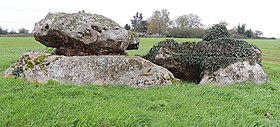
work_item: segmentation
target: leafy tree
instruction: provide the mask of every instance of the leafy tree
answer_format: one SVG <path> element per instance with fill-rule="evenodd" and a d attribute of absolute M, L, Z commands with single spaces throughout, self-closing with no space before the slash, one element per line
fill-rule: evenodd
<path fill-rule="evenodd" d="M 160 11 L 157 11 L 159 10 L 154 11 L 152 16 L 148 19 L 148 32 L 151 33 L 166 34 L 170 23 L 170 21 L 169 14 L 171 13 L 166 10 L 168 9 L 164 9 Z"/>
<path fill-rule="evenodd" d="M 8 34 L 8 29 L 3 29 L 0 25 L 0 34 Z"/>
<path fill-rule="evenodd" d="M 24 28 L 20 28 L 19 31 L 20 34 L 28 34 L 29 32 L 30 31 Z"/>
<path fill-rule="evenodd" d="M 187 15 L 182 15 L 184 16 L 178 16 L 175 20 L 177 27 L 178 27 L 182 29 L 188 28 L 187 27 L 187 21 L 185 17 L 183 17 Z"/>
<path fill-rule="evenodd" d="M 240 24 L 236 27 L 234 27 L 231 31 L 230 29 L 231 36 L 232 34 L 234 38 L 241 38 L 239 39 L 246 38 L 253 38 L 261 36 L 263 33 L 261 31 L 257 31 L 253 32 L 252 29 L 250 29 L 246 30 L 246 24 L 242 24 L 241 26 Z"/>
<path fill-rule="evenodd" d="M 201 22 L 201 18 L 195 14 L 190 14 L 186 15 L 179 16 L 176 18 L 176 22 L 178 26 L 178 27 L 183 28 L 200 28 L 204 25 Z"/>
<path fill-rule="evenodd" d="M 242 26 L 239 24 L 236 29 L 239 34 L 245 34 L 246 29 L 245 28 L 246 24 L 242 24 Z"/>
<path fill-rule="evenodd" d="M 233 28 L 229 30 L 230 35 L 234 38 L 241 39 L 246 37 L 242 34 L 242 35 L 238 33 L 236 27 L 233 27 Z"/>
<path fill-rule="evenodd" d="M 128 24 L 127 24 L 123 27 L 127 30 L 130 30 L 131 28 L 132 27 Z"/>
<path fill-rule="evenodd" d="M 138 11 L 134 17 L 133 15 L 133 19 L 131 21 L 132 26 L 132 30 L 136 32 L 146 32 L 147 30 L 147 25 L 146 21 L 143 20 L 143 18 L 142 13 L 138 13 Z"/>
<path fill-rule="evenodd" d="M 226 27 L 226 26 L 221 24 L 217 24 L 213 26 L 206 30 L 206 32 L 203 37 L 203 41 L 209 41 L 220 38 L 229 38 L 230 36 L 229 32 Z"/>
<path fill-rule="evenodd" d="M 259 38 L 257 37 L 259 37 L 264 34 L 262 33 L 264 32 L 257 30 L 256 29 L 254 33 L 255 37 Z"/>
<path fill-rule="evenodd" d="M 169 26 L 170 28 L 174 28 L 178 26 L 175 25 L 177 25 L 176 20 L 172 20 L 170 21 L 169 22 Z"/>
<path fill-rule="evenodd" d="M 246 30 L 244 34 L 245 34 L 246 37 L 251 38 L 255 35 L 254 34 L 252 30 L 250 29 L 248 30 Z"/>
<path fill-rule="evenodd" d="M 131 19 L 132 29 L 133 31 L 138 32 L 139 30 L 141 20 L 143 19 L 142 14 L 141 12 L 139 15 L 138 11 L 135 16 L 134 15 L 132 21 Z"/>
<path fill-rule="evenodd" d="M 13 29 L 8 33 L 11 34 L 17 34 L 17 32 Z"/>
<path fill-rule="evenodd" d="M 174 20 L 172 22 L 172 26 L 173 27 L 169 28 L 167 35 L 169 37 L 189 38 L 194 38 L 194 37 L 198 38 L 202 38 L 204 33 L 205 33 L 205 29 L 201 28 L 204 25 L 201 22 L 201 18 L 194 14 L 190 14 L 186 15 L 179 16 Z"/>
<path fill-rule="evenodd" d="M 160 24 L 161 20 L 161 12 L 157 10 L 155 12 L 154 10 L 152 17 L 151 16 L 148 20 L 148 32 L 151 33 L 159 33 L 161 32 L 161 28 L 159 24 Z"/>
<path fill-rule="evenodd" d="M 224 20 L 222 20 L 222 22 L 221 20 L 219 24 L 226 26 L 229 24 L 229 23 Z"/>
<path fill-rule="evenodd" d="M 147 32 L 148 26 L 147 20 L 142 20 L 140 24 L 141 24 L 140 27 L 140 31 L 138 32 Z"/>
<path fill-rule="evenodd" d="M 82 9 L 81 11 L 78 11 L 78 13 L 85 13 L 85 10 Z"/>

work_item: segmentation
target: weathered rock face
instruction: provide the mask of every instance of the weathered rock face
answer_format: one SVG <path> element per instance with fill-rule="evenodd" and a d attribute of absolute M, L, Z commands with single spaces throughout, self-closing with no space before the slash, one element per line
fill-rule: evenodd
<path fill-rule="evenodd" d="M 156 65 L 140 57 L 111 56 L 70 56 L 72 57 L 64 56 L 52 55 L 43 53 L 33 52 L 29 52 L 20 57 L 15 65 L 11 66 L 5 73 L 5 77 L 15 76 L 22 77 L 30 81 L 42 83 L 47 83 L 48 80 L 53 80 L 64 83 L 72 83 L 80 85 L 87 84 L 98 84 L 119 85 L 123 85 L 123 84 L 136 87 L 143 87 L 157 85 L 162 85 L 171 84 L 177 81 L 176 80 L 171 72 L 166 69 Z"/>
<path fill-rule="evenodd" d="M 33 32 L 36 40 L 48 47 L 56 48 L 56 54 L 61 55 L 73 56 L 76 55 L 82 56 L 87 55 L 101 55 L 120 54 L 124 54 L 126 49 L 131 45 L 138 45 L 128 49 L 138 49 L 139 39 L 132 41 L 129 39 L 129 35 L 127 31 L 118 24 L 112 20 L 101 15 L 86 13 L 74 13 L 70 14 L 66 13 L 49 13 L 45 18 L 35 24 Z"/>
<path fill-rule="evenodd" d="M 251 65 L 249 61 L 246 61 L 242 62 L 238 62 L 228 66 L 225 68 L 221 68 L 215 72 L 213 73 L 205 73 L 200 82 L 200 84 L 209 84 L 209 83 L 213 84 L 224 85 L 236 83 L 251 82 L 251 83 L 262 84 L 268 82 L 269 82 L 269 80 L 267 74 L 265 73 L 260 65 L 256 63 L 252 64 Z"/>
<path fill-rule="evenodd" d="M 129 43 L 129 46 L 125 49 L 127 50 L 138 49 L 139 48 L 140 38 L 139 40 L 139 35 L 137 33 L 130 31 L 128 31 L 128 38 L 127 39 Z"/>

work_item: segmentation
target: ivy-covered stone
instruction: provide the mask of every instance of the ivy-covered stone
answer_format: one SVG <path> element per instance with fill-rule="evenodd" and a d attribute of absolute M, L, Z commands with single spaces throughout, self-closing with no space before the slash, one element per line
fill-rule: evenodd
<path fill-rule="evenodd" d="M 148 54 L 143 57 L 147 59 L 170 70 L 174 75 L 175 77 L 185 81 L 199 83 L 202 77 L 206 73 L 212 73 L 216 71 L 221 68 L 224 68 L 228 66 L 237 62 L 248 61 L 252 64 L 261 64 L 261 50 L 254 45 L 250 44 L 246 41 L 229 38 L 221 38 L 208 41 L 201 41 L 196 43 L 194 42 L 187 42 L 179 43 L 174 40 L 165 40 L 160 42 L 156 45 L 152 47 Z"/>
<path fill-rule="evenodd" d="M 203 41 L 209 41 L 220 38 L 229 38 L 230 36 L 229 32 L 226 27 L 226 26 L 221 24 L 217 24 L 213 26 L 206 30 L 206 32 L 203 37 Z"/>

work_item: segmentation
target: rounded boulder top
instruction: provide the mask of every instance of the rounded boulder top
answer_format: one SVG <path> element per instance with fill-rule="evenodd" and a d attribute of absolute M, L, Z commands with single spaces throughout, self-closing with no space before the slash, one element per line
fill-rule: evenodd
<path fill-rule="evenodd" d="M 58 54 L 61 55 L 73 56 L 74 55 L 103 55 L 120 54 L 124 54 L 125 50 L 129 47 L 128 34 L 127 30 L 126 30 L 113 20 L 101 15 L 88 13 L 64 13 L 60 12 L 58 13 L 49 13 L 46 17 L 35 24 L 33 31 L 35 39 L 47 47 L 51 47 L 56 48 Z"/>

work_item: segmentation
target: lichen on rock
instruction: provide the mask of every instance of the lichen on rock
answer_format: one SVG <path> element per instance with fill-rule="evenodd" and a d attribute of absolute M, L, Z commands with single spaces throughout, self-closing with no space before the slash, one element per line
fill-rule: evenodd
<path fill-rule="evenodd" d="M 210 84 L 208 83 L 214 84 L 225 85 L 229 84 L 238 83 L 249 82 L 257 84 L 262 84 L 268 82 L 270 82 L 267 75 L 259 64 L 251 64 L 251 61 L 244 61 L 242 62 L 237 62 L 228 66 L 224 68 L 220 68 L 220 69 L 212 73 L 206 72 L 205 73 L 202 78 L 200 82 L 200 84 Z"/>
<path fill-rule="evenodd" d="M 108 55 L 125 54 L 125 50 L 138 49 L 139 42 L 139 38 L 129 33 L 117 23 L 110 19 L 101 15 L 88 13 L 49 13 L 46 17 L 35 24 L 33 31 L 35 39 L 44 45 L 48 47 L 52 47 L 56 49 L 54 54 L 59 55 L 74 56 L 97 55 Z M 134 37 L 133 39 L 129 39 L 130 37 Z"/>
<path fill-rule="evenodd" d="M 28 52 L 21 56 L 15 64 L 8 69 L 5 73 L 5 77 L 17 76 L 25 79 L 29 81 L 41 83 L 46 83 L 50 80 L 57 81 L 63 83 L 72 83 L 78 85 L 94 84 L 109 85 L 126 85 L 134 87 L 145 87 L 159 85 L 167 85 L 171 84 L 176 83 L 177 80 L 170 71 L 140 57 L 132 57 L 108 55 L 92 56 L 63 56 L 53 55 L 37 52 Z M 28 67 L 27 61 L 33 64 L 33 67 Z"/>
<path fill-rule="evenodd" d="M 46 76 L 48 72 L 47 67 L 50 63 L 60 59 L 60 56 L 57 56 L 46 53 L 36 52 L 27 52 L 20 56 L 16 63 L 11 66 L 4 74 L 5 77 L 10 77 L 12 76 L 26 79 L 34 82 L 47 81 L 49 80 Z"/>

